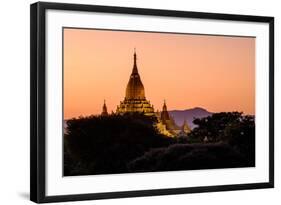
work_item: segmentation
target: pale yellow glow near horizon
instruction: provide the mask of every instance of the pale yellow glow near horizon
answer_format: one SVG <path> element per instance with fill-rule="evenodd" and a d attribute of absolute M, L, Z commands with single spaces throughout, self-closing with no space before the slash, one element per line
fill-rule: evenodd
<path fill-rule="evenodd" d="M 255 38 L 247 37 L 214 36 L 206 35 L 174 34 L 139 32 L 114 31 L 87 29 L 64 29 L 64 119 L 101 113 L 103 103 L 105 98 L 109 113 L 116 110 L 116 106 L 124 99 L 125 91 L 132 69 L 134 48 L 136 48 L 138 69 L 145 88 L 146 97 L 156 109 L 161 110 L 165 98 L 169 110 L 182 110 L 200 106 L 211 112 L 240 111 L 246 114 L 255 114 Z"/>

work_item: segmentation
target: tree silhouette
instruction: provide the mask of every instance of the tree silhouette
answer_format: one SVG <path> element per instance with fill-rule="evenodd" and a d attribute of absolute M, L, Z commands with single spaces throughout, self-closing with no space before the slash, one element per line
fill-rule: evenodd
<path fill-rule="evenodd" d="M 73 175 L 107 174 L 133 172 L 150 171 L 164 171 L 198 169 L 224 168 L 231 167 L 247 167 L 255 165 L 255 121 L 253 116 L 245 116 L 238 112 L 224 112 L 222 113 L 216 113 L 211 116 L 193 120 L 197 127 L 193 129 L 186 139 L 177 139 L 166 137 L 159 133 L 155 126 L 157 119 L 154 117 L 149 117 L 139 113 L 134 113 L 122 115 L 96 116 L 83 117 L 76 119 L 67 120 L 67 129 L 64 138 L 64 175 Z"/>
<path fill-rule="evenodd" d="M 166 148 L 153 149 L 147 152 L 142 156 L 130 162 L 128 167 L 131 172 L 163 171 L 188 170 L 203 169 L 226 168 L 240 167 L 251 166 L 248 162 L 237 150 L 233 149 L 230 145 L 223 143 L 209 143 L 207 144 L 178 144 L 172 145 Z"/>
<path fill-rule="evenodd" d="M 223 142 L 228 144 L 235 149 L 246 158 L 251 166 L 254 166 L 255 158 L 255 121 L 254 116 L 244 115 L 240 112 L 224 112 L 220 113 L 216 113 L 208 117 L 203 118 L 194 120 L 193 123 L 197 125 L 197 127 L 193 129 L 189 136 L 189 142 L 192 143 L 206 143 L 206 142 L 210 143 Z"/>
<path fill-rule="evenodd" d="M 77 162 L 75 167 L 85 167 L 84 170 L 79 170 L 80 174 L 95 174 L 118 173 L 127 172 L 127 163 L 143 154 L 151 148 L 167 146 L 173 142 L 173 140 L 158 133 L 157 129 L 154 126 L 155 118 L 145 116 L 141 114 L 134 113 L 135 114 L 102 116 L 93 116 L 74 119 L 67 121 L 67 132 L 64 138 L 67 149 L 70 154 L 72 159 Z M 73 172 L 68 175 L 75 175 Z M 69 170 L 66 166 L 65 170 Z"/>

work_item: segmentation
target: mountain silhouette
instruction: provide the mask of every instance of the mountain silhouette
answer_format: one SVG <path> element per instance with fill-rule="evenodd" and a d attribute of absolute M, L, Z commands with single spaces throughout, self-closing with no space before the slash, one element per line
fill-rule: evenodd
<path fill-rule="evenodd" d="M 174 119 L 177 125 L 181 126 L 183 123 L 185 118 L 187 122 L 191 129 L 192 129 L 196 126 L 193 123 L 194 118 L 201 118 L 209 116 L 213 114 L 213 113 L 210 112 L 203 108 L 197 107 L 195 107 L 195 108 L 183 110 L 172 110 L 168 111 L 169 113 Z"/>

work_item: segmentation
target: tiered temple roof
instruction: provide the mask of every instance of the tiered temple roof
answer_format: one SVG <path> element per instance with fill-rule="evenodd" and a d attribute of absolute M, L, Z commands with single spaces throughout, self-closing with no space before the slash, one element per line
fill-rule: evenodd
<path fill-rule="evenodd" d="M 120 104 L 117 108 L 116 112 L 119 114 L 127 113 L 128 112 L 138 112 L 143 113 L 150 116 L 154 115 L 154 109 L 153 107 L 147 99 L 146 101 L 144 87 L 141 80 L 140 76 L 138 72 L 137 63 L 137 56 L 135 51 L 134 53 L 134 62 L 132 72 L 130 76 L 128 84 L 127 83 L 125 98 L 124 100 L 120 102 Z"/>

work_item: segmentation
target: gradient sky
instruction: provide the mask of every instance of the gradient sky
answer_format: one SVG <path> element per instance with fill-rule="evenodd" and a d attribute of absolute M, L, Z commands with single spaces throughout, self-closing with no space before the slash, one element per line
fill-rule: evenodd
<path fill-rule="evenodd" d="M 181 34 L 115 31 L 84 29 L 72 29 L 66 28 L 64 32 L 64 119 L 101 113 L 104 98 L 109 112 L 115 111 L 118 104 L 124 99 L 125 91 L 132 69 L 134 47 L 136 47 L 138 69 L 145 88 L 146 98 L 153 104 L 155 109 L 161 109 L 165 98 L 169 110 L 176 109 L 186 109 L 196 107 L 202 107 L 212 112 L 233 111 L 242 111 L 246 114 L 255 114 L 255 38 Z"/>

